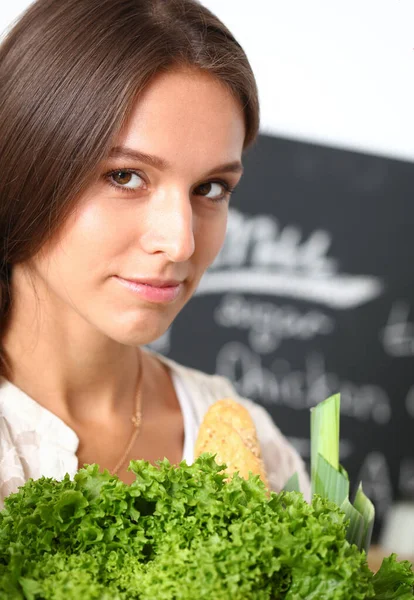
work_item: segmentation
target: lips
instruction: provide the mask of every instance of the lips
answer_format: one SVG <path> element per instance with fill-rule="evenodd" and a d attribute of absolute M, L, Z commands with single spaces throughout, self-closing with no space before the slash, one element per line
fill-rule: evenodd
<path fill-rule="evenodd" d="M 157 278 L 141 279 L 127 279 L 116 276 L 116 280 L 125 288 L 129 290 L 142 299 L 152 303 L 163 304 L 175 301 L 181 294 L 183 287 L 183 282 L 179 280 L 169 279 L 161 279 Z"/>
<path fill-rule="evenodd" d="M 163 279 L 155 278 L 141 279 L 131 278 L 121 278 L 132 283 L 154 287 L 163 288 L 171 287 L 175 287 L 181 284 L 183 280 L 179 280 L 169 279 L 167 280 Z"/>

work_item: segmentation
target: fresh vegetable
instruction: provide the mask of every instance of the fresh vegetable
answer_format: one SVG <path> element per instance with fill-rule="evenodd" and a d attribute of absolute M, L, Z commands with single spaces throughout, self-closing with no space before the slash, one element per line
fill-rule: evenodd
<path fill-rule="evenodd" d="M 130 469 L 136 474 L 136 482 L 128 485 L 94 465 L 80 470 L 71 481 L 68 475 L 60 482 L 47 478 L 27 482 L 18 492 L 7 499 L 4 511 L 0 513 L 0 598 L 36 600 L 118 600 L 125 599 L 154 600 L 331 600 L 356 600 L 374 598 L 378 600 L 407 600 L 413 597 L 414 576 L 408 563 L 397 563 L 394 555 L 386 560 L 378 574 L 374 576 L 367 566 L 365 554 L 346 540 L 346 515 L 332 502 L 315 494 L 310 506 L 299 492 L 267 493 L 266 488 L 257 475 L 246 480 L 235 474 L 229 483 L 212 456 L 204 454 L 191 466 L 182 463 L 176 468 L 165 459 L 155 467 L 144 461 L 131 462 Z"/>
<path fill-rule="evenodd" d="M 315 407 L 311 409 L 311 495 L 316 494 L 333 502 L 344 512 L 348 520 L 347 531 L 347 538 L 349 542 L 356 545 L 359 549 L 368 552 L 371 540 L 375 515 L 375 510 L 372 503 L 362 490 L 362 483 L 359 484 L 353 506 L 349 499 L 349 478 L 347 472 L 339 463 L 340 419 L 340 395 L 337 394 L 320 403 Z M 284 490 L 300 492 L 299 480 L 295 473 L 289 480 L 285 486 Z"/>
<path fill-rule="evenodd" d="M 236 474 L 229 480 L 224 465 L 218 465 L 213 454 L 202 454 L 191 467 L 184 462 L 175 468 L 166 459 L 153 466 L 144 461 L 131 461 L 130 468 L 136 475 L 135 483 L 128 485 L 94 465 L 81 469 L 72 480 L 67 476 L 60 482 L 46 478 L 30 480 L 15 494 L 6 499 L 5 509 L 0 515 L 0 599 L 21 600 L 122 600 L 126 599 L 153 600 L 360 600 L 374 598 L 378 600 L 406 600 L 414 598 L 414 574 L 408 561 L 397 563 L 395 554 L 385 560 L 375 576 L 367 566 L 365 550 L 369 545 L 374 515 L 374 507 L 359 488 L 353 505 L 349 502 L 349 478 L 339 463 L 339 399 L 336 395 L 312 410 L 311 426 L 312 454 L 311 474 L 313 499 L 309 506 L 298 490 L 298 476 L 293 476 L 281 494 L 270 493 L 258 474 L 245 479 Z"/>
<path fill-rule="evenodd" d="M 311 472 L 312 494 L 318 494 L 336 503 L 344 512 L 349 519 L 349 524 L 347 530 L 347 539 L 358 546 L 362 550 L 368 551 L 370 545 L 375 513 L 374 506 L 363 492 L 361 482 L 359 485 L 353 506 L 349 499 L 349 480 L 347 472 L 339 463 L 340 417 L 340 395 L 338 394 L 320 403 L 315 407 L 311 409 Z"/>

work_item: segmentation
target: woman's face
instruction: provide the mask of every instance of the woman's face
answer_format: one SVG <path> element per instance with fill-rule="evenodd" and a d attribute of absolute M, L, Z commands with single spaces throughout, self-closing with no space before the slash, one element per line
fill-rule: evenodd
<path fill-rule="evenodd" d="M 241 178 L 241 158 L 245 134 L 244 119 L 241 107 L 224 86 L 207 74 L 192 70 L 171 72 L 158 76 L 139 99 L 109 158 L 102 164 L 99 179 L 80 200 L 77 209 L 67 222 L 58 238 L 45 246 L 32 262 L 36 281 L 45 290 L 48 301 L 47 310 L 62 323 L 73 324 L 73 319 L 81 319 L 110 338 L 129 345 L 146 344 L 163 334 L 194 292 L 201 277 L 218 253 L 224 240 L 230 190 Z M 139 281 L 135 285 L 127 281 Z"/>

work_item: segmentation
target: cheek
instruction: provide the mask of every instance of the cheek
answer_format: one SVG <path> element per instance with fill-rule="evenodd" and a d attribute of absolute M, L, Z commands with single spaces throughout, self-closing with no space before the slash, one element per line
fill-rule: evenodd
<path fill-rule="evenodd" d="M 102 268 L 109 259 L 121 252 L 128 238 L 129 233 L 126 224 L 115 211 L 109 210 L 102 206 L 92 204 L 78 212 L 74 221 L 70 223 L 65 236 L 62 241 L 62 246 L 66 254 L 67 260 L 79 263 L 86 269 Z"/>
<path fill-rule="evenodd" d="M 96 274 L 98 278 L 105 275 L 110 270 L 113 258 L 123 250 L 121 245 L 125 244 L 126 236 L 118 233 L 122 230 L 115 221 L 96 206 L 89 206 L 76 212 L 66 223 L 59 235 L 54 241 L 44 248 L 41 259 L 42 269 L 47 279 L 56 279 L 59 284 L 72 286 L 72 290 L 83 288 L 83 282 L 90 282 Z"/>
<path fill-rule="evenodd" d="M 227 205 L 221 213 L 214 219 L 208 222 L 203 222 L 195 233 L 197 253 L 205 269 L 208 268 L 215 259 L 220 251 L 224 242 L 226 232 L 228 212 Z"/>

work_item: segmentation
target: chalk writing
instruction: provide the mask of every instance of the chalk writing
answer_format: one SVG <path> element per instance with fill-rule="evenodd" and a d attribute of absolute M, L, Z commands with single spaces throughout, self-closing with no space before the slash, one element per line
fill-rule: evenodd
<path fill-rule="evenodd" d="M 389 315 L 387 323 L 381 332 L 380 336 L 382 340 L 384 349 L 388 355 L 395 357 L 405 357 L 414 356 L 414 323 L 408 321 L 410 311 L 410 307 L 408 303 L 404 301 L 397 301 L 392 306 Z"/>
<path fill-rule="evenodd" d="M 391 403 L 387 393 L 380 386 L 373 384 L 359 384 L 346 380 L 341 380 L 338 375 L 326 371 L 324 357 L 317 353 L 305 357 L 305 366 L 303 370 L 293 368 L 287 360 L 275 359 L 268 368 L 262 366 L 261 357 L 251 351 L 250 348 L 239 342 L 230 342 L 225 344 L 217 354 L 216 365 L 216 372 L 230 379 L 234 384 L 241 395 L 249 398 L 256 399 L 265 404 L 286 406 L 296 410 L 308 409 L 334 393 L 341 392 L 341 413 L 362 422 L 370 420 L 382 426 L 391 420 Z"/>
<path fill-rule="evenodd" d="M 280 227 L 273 216 L 264 215 L 248 216 L 232 208 L 229 215 L 227 234 L 223 247 L 216 260 L 201 280 L 195 295 L 213 294 L 231 292 L 288 297 L 305 300 L 338 309 L 350 309 L 370 301 L 379 296 L 383 288 L 383 284 L 378 278 L 368 275 L 340 274 L 337 262 L 327 255 L 332 241 L 332 236 L 326 230 L 315 230 L 306 240 L 302 240 L 301 230 L 295 226 Z"/>
<path fill-rule="evenodd" d="M 414 457 L 412 458 L 406 458 L 402 461 L 400 466 L 399 481 L 399 491 L 407 498 L 414 500 Z"/>
<path fill-rule="evenodd" d="M 385 455 L 379 452 L 372 452 L 366 455 L 363 461 L 357 479 L 356 477 L 357 486 L 361 480 L 364 492 L 375 505 L 376 515 L 380 518 L 384 517 L 393 500 L 393 491 L 391 481 L 389 467 Z"/>
<path fill-rule="evenodd" d="M 405 402 L 406 409 L 409 415 L 413 418 L 414 418 L 414 385 L 413 387 L 412 385 L 407 394 Z"/>
<path fill-rule="evenodd" d="M 334 322 L 332 318 L 318 310 L 311 310 L 303 312 L 290 305 L 278 306 L 273 303 L 247 299 L 242 296 L 229 294 L 224 296 L 214 312 L 214 320 L 219 326 L 248 331 L 251 347 L 257 352 L 264 354 L 272 352 L 279 347 L 282 340 L 287 339 L 309 340 L 319 335 L 327 335 L 332 333 L 334 329 Z"/>
<path fill-rule="evenodd" d="M 311 446 L 309 438 L 286 436 L 289 441 L 295 448 L 304 460 L 308 462 L 310 461 L 311 453 Z M 340 439 L 340 459 L 343 460 L 349 458 L 354 452 L 354 444 L 350 440 L 346 439 Z"/>

